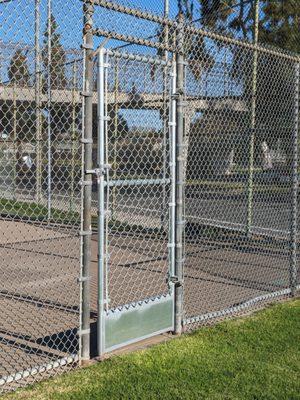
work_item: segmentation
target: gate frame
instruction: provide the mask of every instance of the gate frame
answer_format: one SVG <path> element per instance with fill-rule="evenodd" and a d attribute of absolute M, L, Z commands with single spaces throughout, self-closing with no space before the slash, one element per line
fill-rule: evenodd
<path fill-rule="evenodd" d="M 160 57 L 150 57 L 137 54 L 123 53 L 105 48 L 106 40 L 104 40 L 95 53 L 97 57 L 97 67 L 98 125 L 98 134 L 97 167 L 95 171 L 97 175 L 98 197 L 98 309 L 97 332 L 97 352 L 100 357 L 105 353 L 127 345 L 167 331 L 175 331 L 175 310 L 176 288 L 178 280 L 176 272 L 176 226 L 177 186 L 176 182 L 177 172 L 176 168 L 178 157 L 177 136 L 178 136 L 176 119 L 178 98 L 177 91 L 177 61 L 167 61 Z M 168 256 L 169 260 L 168 281 L 169 293 L 145 299 L 129 304 L 124 304 L 122 310 L 117 309 L 105 310 L 106 301 L 104 290 L 104 277 L 105 261 L 107 257 L 105 246 L 106 237 L 105 226 L 105 218 L 109 211 L 105 209 L 105 186 L 113 186 L 113 182 L 105 182 L 105 174 L 108 178 L 109 165 L 105 164 L 106 122 L 108 118 L 105 114 L 105 93 L 106 85 L 105 81 L 109 62 L 105 57 L 113 56 L 142 62 L 163 65 L 170 75 L 170 85 L 164 89 L 170 100 L 169 107 L 169 118 L 168 125 L 170 149 L 169 154 L 169 159 L 170 179 L 150 179 L 151 184 L 161 183 L 170 185 L 170 191 L 168 236 Z M 150 318 L 155 314 L 159 315 L 159 307 L 163 316 L 168 312 L 171 322 L 157 330 L 137 336 L 119 343 L 106 346 L 105 332 L 110 329 L 109 320 L 115 324 L 114 329 L 118 331 L 118 317 L 126 315 L 133 324 L 135 319 L 141 318 L 141 312 L 146 313 Z M 141 182 L 137 180 L 132 181 L 134 185 L 146 182 L 143 178 Z M 117 180 L 114 184 L 118 185 L 121 181 Z M 154 311 L 153 307 L 156 307 L 156 314 Z"/>

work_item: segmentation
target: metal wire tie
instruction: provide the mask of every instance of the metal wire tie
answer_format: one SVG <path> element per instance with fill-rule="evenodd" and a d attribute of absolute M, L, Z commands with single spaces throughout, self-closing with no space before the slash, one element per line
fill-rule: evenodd
<path fill-rule="evenodd" d="M 104 63 L 99 63 L 98 65 L 103 68 L 108 68 L 112 65 L 111 64 L 103 62 Z M 94 53 L 95 56 L 98 52 L 97 49 Z"/>
<path fill-rule="evenodd" d="M 80 93 L 81 96 L 86 97 L 92 97 L 93 95 L 93 93 L 92 92 L 82 91 Z"/>
<path fill-rule="evenodd" d="M 81 43 L 81 48 L 87 50 L 94 50 L 94 49 L 93 45 L 89 44 L 84 44 L 86 43 L 82 44 Z"/>
<path fill-rule="evenodd" d="M 187 101 L 181 100 L 183 101 L 179 100 L 178 103 L 178 105 L 184 107 L 182 108 L 187 107 L 188 103 Z"/>
<path fill-rule="evenodd" d="M 79 283 L 82 282 L 90 281 L 91 280 L 91 276 L 81 276 L 83 277 L 78 277 L 77 280 Z"/>
<path fill-rule="evenodd" d="M 186 148 L 189 146 L 185 143 L 181 143 L 183 144 L 177 144 L 176 147 L 179 148 Z"/>
<path fill-rule="evenodd" d="M 82 138 L 80 139 L 81 143 L 86 144 L 93 144 L 93 139 L 91 138 Z"/>
<path fill-rule="evenodd" d="M 81 335 L 85 335 L 90 334 L 90 328 L 82 330 L 80 329 L 78 330 L 78 334 Z"/>
<path fill-rule="evenodd" d="M 79 234 L 81 236 L 85 236 L 92 235 L 92 230 L 87 230 L 89 231 L 80 231 Z"/>

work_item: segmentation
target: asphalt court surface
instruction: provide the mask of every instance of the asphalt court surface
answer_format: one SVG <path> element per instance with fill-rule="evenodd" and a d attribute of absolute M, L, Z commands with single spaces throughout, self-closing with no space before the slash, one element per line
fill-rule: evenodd
<path fill-rule="evenodd" d="M 76 333 L 79 326 L 79 305 L 80 297 L 78 279 L 80 272 L 80 239 L 78 226 L 68 230 L 64 227 L 54 227 L 26 222 L 1 220 L 0 225 L 0 270 L 1 274 L 0 297 L 0 375 L 5 376 L 50 362 L 77 352 L 78 346 Z M 207 237 L 190 237 L 186 241 L 184 304 L 186 318 L 226 309 L 258 296 L 287 288 L 289 283 L 289 248 L 281 242 L 271 246 L 258 240 L 246 241 L 229 238 L 220 240 Z M 113 232 L 109 237 L 109 261 L 105 280 L 110 309 L 115 307 L 167 293 L 168 256 L 167 239 L 133 232 Z M 97 320 L 97 234 L 93 234 L 92 240 L 91 287 L 91 323 Z"/>

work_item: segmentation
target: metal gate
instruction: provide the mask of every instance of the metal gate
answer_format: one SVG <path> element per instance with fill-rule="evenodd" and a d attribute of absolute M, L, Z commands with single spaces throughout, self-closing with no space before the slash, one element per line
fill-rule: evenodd
<path fill-rule="evenodd" d="M 136 341 L 174 329 L 174 290 L 175 232 L 175 108 L 175 72 L 174 65 L 165 61 L 158 57 L 154 58 L 108 50 L 101 48 L 98 53 L 97 78 L 98 107 L 97 156 L 98 228 L 98 327 L 97 331 L 99 355 Z M 129 126 L 123 122 L 130 119 L 135 126 Z"/>

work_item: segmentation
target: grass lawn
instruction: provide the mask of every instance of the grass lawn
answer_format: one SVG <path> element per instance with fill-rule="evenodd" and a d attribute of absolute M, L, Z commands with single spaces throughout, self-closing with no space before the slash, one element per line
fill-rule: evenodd
<path fill-rule="evenodd" d="M 24 390 L 4 396 L 3 399 L 65 400 L 114 399 L 237 399 L 270 399 L 291 400 L 300 398 L 300 300 L 295 300 L 273 306 L 250 317 L 225 322 L 212 327 L 203 328 L 196 332 L 182 336 L 146 350 L 112 358 L 104 362 L 57 377 Z"/>

